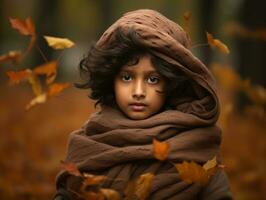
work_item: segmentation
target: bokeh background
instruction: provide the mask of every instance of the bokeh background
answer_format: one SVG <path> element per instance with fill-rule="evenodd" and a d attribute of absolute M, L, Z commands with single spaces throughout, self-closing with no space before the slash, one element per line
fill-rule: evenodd
<path fill-rule="evenodd" d="M 137 0 L 132 1 L 116 0 L 0 0 L 0 56 L 12 50 L 26 50 L 30 38 L 21 35 L 15 30 L 10 27 L 9 17 L 25 19 L 31 15 L 38 35 L 37 43 L 49 61 L 61 57 L 56 81 L 73 83 L 79 81 L 79 75 L 77 69 L 79 61 L 87 52 L 91 42 L 97 40 L 103 31 L 125 12 L 142 8 L 148 8 L 157 10 L 185 28 L 191 37 L 192 51 L 212 70 L 218 81 L 222 109 L 219 123 L 223 131 L 223 141 L 222 145 L 223 161 L 230 180 L 231 187 L 236 200 L 265 199 L 266 193 L 266 131 L 266 119 L 265 115 L 266 95 L 265 89 L 266 81 L 266 69 L 265 65 L 266 57 L 266 1 L 260 0 L 166 0 Z M 43 104 L 38 105 L 25 112 L 25 107 L 34 96 L 29 83 L 23 83 L 16 85 L 10 85 L 6 72 L 10 70 L 18 70 L 35 67 L 45 62 L 38 49 L 34 48 L 21 63 L 15 66 L 11 63 L 0 63 L 0 199 L 51 199 L 55 190 L 54 182 L 56 174 L 60 168 L 60 160 L 64 159 L 68 136 L 70 132 L 80 127 L 89 117 L 91 112 L 95 112 L 94 103 L 88 97 L 89 91 L 82 90 L 71 87 L 63 91 Z M 42 36 L 47 35 L 70 38 L 76 44 L 73 48 L 62 51 L 56 51 L 48 47 Z M 226 55 L 210 48 L 207 44 L 205 31 L 211 33 L 226 44 L 230 50 L 230 54 Z M 192 13 L 189 21 L 184 21 L 184 13 Z"/>

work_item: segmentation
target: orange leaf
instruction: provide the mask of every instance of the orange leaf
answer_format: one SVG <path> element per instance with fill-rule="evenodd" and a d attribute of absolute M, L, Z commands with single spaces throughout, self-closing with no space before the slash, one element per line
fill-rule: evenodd
<path fill-rule="evenodd" d="M 184 162 L 180 164 L 176 164 L 175 166 L 179 173 L 182 180 L 188 183 L 197 183 L 201 185 L 205 185 L 208 183 L 209 179 L 210 176 L 214 175 L 218 168 L 223 168 L 225 167 L 221 165 L 217 165 L 217 161 L 215 156 L 213 159 L 209 160 L 202 166 L 192 161 L 193 162 L 189 162 L 185 161 Z"/>
<path fill-rule="evenodd" d="M 19 51 L 11 51 L 6 54 L 0 56 L 0 63 L 8 62 L 11 61 L 13 63 L 19 63 L 22 57 L 21 52 Z"/>
<path fill-rule="evenodd" d="M 70 174 L 74 175 L 75 176 L 82 176 L 82 175 L 75 164 L 70 162 L 61 161 L 61 164 L 64 170 L 65 170 Z"/>
<path fill-rule="evenodd" d="M 121 198 L 120 199 L 120 195 L 117 191 L 110 189 L 105 189 L 101 188 L 100 191 L 104 196 L 105 196 L 106 200 L 120 200 Z"/>
<path fill-rule="evenodd" d="M 54 80 L 56 78 L 57 70 L 57 64 L 59 64 L 55 61 L 51 61 L 51 62 L 46 63 L 35 68 L 33 72 L 36 74 L 41 75 L 46 75 L 47 78 L 46 81 L 47 84 L 51 84 Z"/>
<path fill-rule="evenodd" d="M 26 70 L 18 71 L 17 72 L 13 71 L 8 71 L 6 72 L 10 80 L 10 83 L 13 84 L 17 84 L 21 82 L 21 81 L 29 78 L 31 74 L 31 70 L 27 69 Z"/>
<path fill-rule="evenodd" d="M 165 142 L 160 142 L 155 139 L 153 139 L 153 154 L 155 157 L 157 159 L 162 161 L 166 159 L 168 155 L 169 149 L 169 144 L 168 144 Z"/>
<path fill-rule="evenodd" d="M 85 179 L 83 183 L 87 186 L 96 185 L 98 185 L 108 177 L 104 176 L 100 176 L 86 173 L 83 173 L 83 175 L 85 178 Z"/>
<path fill-rule="evenodd" d="M 192 14 L 191 11 L 186 11 L 183 15 L 184 20 L 187 22 L 191 19 Z"/>
<path fill-rule="evenodd" d="M 56 83 L 54 83 L 50 85 L 48 92 L 48 96 L 54 96 L 58 94 L 63 90 L 66 88 L 70 87 L 71 86 L 70 83 L 60 83 L 62 84 Z"/>
<path fill-rule="evenodd" d="M 210 33 L 206 32 L 208 43 L 210 46 L 216 48 L 221 52 L 225 54 L 229 54 L 230 51 L 229 50 L 227 46 L 219 40 L 218 39 L 214 39 L 212 35 Z"/>
<path fill-rule="evenodd" d="M 32 21 L 31 17 L 28 17 L 24 22 L 23 20 L 16 18 L 11 18 L 9 19 L 12 27 L 13 27 L 13 28 L 18 30 L 20 34 L 25 35 L 29 35 L 34 36 L 36 34 L 35 31 L 35 27 Z"/>

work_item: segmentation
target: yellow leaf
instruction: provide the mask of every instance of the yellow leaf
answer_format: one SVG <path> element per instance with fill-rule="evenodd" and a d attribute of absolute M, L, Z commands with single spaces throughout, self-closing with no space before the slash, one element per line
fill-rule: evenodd
<path fill-rule="evenodd" d="M 39 95 L 33 99 L 31 101 L 26 107 L 26 110 L 28 110 L 33 106 L 37 104 L 44 103 L 46 102 L 47 97 L 45 93 L 44 93 L 40 95 Z"/>
<path fill-rule="evenodd" d="M 39 79 L 38 76 L 37 77 L 34 73 L 30 73 L 32 74 L 28 77 L 30 78 L 28 79 L 32 87 L 32 89 L 34 93 L 36 96 L 40 96 L 43 92 L 42 91 L 42 87 Z"/>
<path fill-rule="evenodd" d="M 120 200 L 121 198 L 120 199 L 120 195 L 117 191 L 110 189 L 105 189 L 101 188 L 100 191 L 104 196 L 105 196 L 106 200 Z"/>
<path fill-rule="evenodd" d="M 135 195 L 136 194 L 140 200 L 145 200 L 148 196 L 150 192 L 154 176 L 153 174 L 149 173 L 144 173 L 146 174 L 142 174 L 137 180 L 136 185 Z"/>
<path fill-rule="evenodd" d="M 208 43 L 210 46 L 216 48 L 221 52 L 225 54 L 229 54 L 230 51 L 229 50 L 227 46 L 219 40 L 218 39 L 214 39 L 212 35 L 210 33 L 206 32 Z"/>
<path fill-rule="evenodd" d="M 58 63 L 55 61 L 50 61 L 52 62 L 48 62 L 39 66 L 34 69 L 34 73 L 40 75 L 46 75 L 47 78 L 46 81 L 47 84 L 51 84 L 55 79 L 57 74 L 57 67 Z"/>
<path fill-rule="evenodd" d="M 169 149 L 169 144 L 165 142 L 160 142 L 155 139 L 153 139 L 153 154 L 155 157 L 157 159 L 162 161 L 166 159 L 168 155 Z"/>
<path fill-rule="evenodd" d="M 211 169 L 216 167 L 217 165 L 217 163 L 216 156 L 212 159 L 207 161 L 203 166 L 203 168 L 207 171 Z"/>
<path fill-rule="evenodd" d="M 63 90 L 66 88 L 70 87 L 71 86 L 70 83 L 60 83 L 62 84 L 56 83 L 52 83 L 54 84 L 51 84 L 48 90 L 48 96 L 54 96 L 58 94 Z"/>
<path fill-rule="evenodd" d="M 107 178 L 106 176 L 96 175 L 85 173 L 83 173 L 83 175 L 85 179 L 83 182 L 83 183 L 85 186 L 98 185 L 102 182 Z"/>
<path fill-rule="evenodd" d="M 70 47 L 74 46 L 74 42 L 73 42 L 70 40 L 66 38 L 62 38 L 49 36 L 44 36 L 45 39 L 50 47 L 51 47 L 58 50 L 59 49 L 72 48 Z"/>

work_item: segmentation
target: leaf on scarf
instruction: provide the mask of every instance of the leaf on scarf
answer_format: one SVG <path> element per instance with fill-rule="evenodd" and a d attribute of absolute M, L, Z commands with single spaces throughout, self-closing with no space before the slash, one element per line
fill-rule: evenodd
<path fill-rule="evenodd" d="M 175 164 L 175 166 L 180 175 L 180 178 L 184 181 L 188 183 L 197 183 L 204 186 L 205 185 L 208 183 L 210 176 L 214 175 L 218 168 L 224 168 L 224 166 L 222 165 L 217 165 L 217 161 L 215 156 L 214 158 L 208 161 L 202 166 L 192 161 L 190 162 L 184 161 L 183 163 L 179 164 Z"/>
<path fill-rule="evenodd" d="M 166 159 L 168 155 L 169 149 L 169 144 L 165 142 L 161 142 L 156 140 L 157 139 L 153 139 L 153 154 L 155 157 L 157 159 L 162 161 Z"/>
<path fill-rule="evenodd" d="M 107 179 L 107 177 L 105 176 L 100 175 L 96 175 L 85 173 L 83 173 L 83 175 L 85 179 L 83 183 L 85 184 L 83 185 L 89 186 L 94 185 L 98 185 L 102 183 L 103 181 Z"/>
<path fill-rule="evenodd" d="M 67 171 L 68 173 L 73 175 L 76 176 L 82 176 L 82 175 L 78 169 L 76 165 L 76 164 L 70 162 L 62 161 L 61 160 L 61 165 L 63 169 Z"/>
<path fill-rule="evenodd" d="M 22 55 L 20 51 L 11 51 L 6 54 L 0 56 L 0 63 L 8 62 L 10 61 L 15 64 L 19 63 L 21 61 Z"/>
<path fill-rule="evenodd" d="M 89 200 L 106 200 L 104 194 L 100 192 L 85 191 L 83 192 L 82 193 L 82 199 Z"/>
<path fill-rule="evenodd" d="M 141 200 L 145 200 L 148 196 L 150 192 L 152 184 L 154 178 L 154 174 L 148 173 L 144 173 L 146 174 L 143 174 L 136 179 L 129 182 L 124 192 L 126 197 L 125 199 L 127 200 L 134 199 L 137 197 Z"/>
<path fill-rule="evenodd" d="M 51 84 L 55 79 L 57 74 L 57 67 L 58 63 L 55 61 L 50 61 L 52 62 L 48 62 L 37 67 L 33 70 L 34 73 L 40 75 L 46 75 L 46 82 L 47 84 Z"/>
<path fill-rule="evenodd" d="M 117 191 L 110 189 L 105 189 L 101 188 L 100 191 L 104 196 L 106 200 L 119 200 L 121 199 L 120 195 Z"/>
<path fill-rule="evenodd" d="M 24 22 L 23 20 L 16 18 L 10 18 L 9 20 L 11 24 L 11 25 L 14 29 L 18 30 L 20 34 L 28 36 L 27 35 L 35 36 L 36 35 L 35 31 L 35 27 L 32 21 L 31 17 L 28 17 Z"/>
<path fill-rule="evenodd" d="M 26 110 L 28 110 L 32 107 L 37 104 L 44 103 L 46 102 L 47 97 L 46 93 L 42 93 L 44 94 L 41 94 L 35 97 L 35 98 L 31 100 L 29 104 L 26 106 Z"/>
<path fill-rule="evenodd" d="M 48 45 L 54 49 L 58 50 L 68 48 L 70 48 L 74 46 L 74 42 L 73 42 L 70 40 L 66 38 L 62 38 L 49 36 L 44 36 L 45 40 L 47 41 Z"/>
<path fill-rule="evenodd" d="M 63 90 L 71 86 L 70 83 L 54 83 L 50 85 L 48 91 L 48 95 L 49 97 L 54 96 L 58 94 Z"/>
<path fill-rule="evenodd" d="M 207 38 L 208 43 L 211 47 L 216 48 L 221 52 L 225 54 L 229 54 L 229 52 L 230 52 L 228 48 L 224 43 L 217 39 L 214 39 L 214 38 L 210 33 L 206 32 Z"/>
<path fill-rule="evenodd" d="M 32 72 L 30 71 L 32 70 L 27 69 L 26 70 L 16 71 L 18 72 L 14 71 L 8 71 L 6 72 L 11 84 L 17 84 L 24 80 L 27 80 L 30 76 Z"/>

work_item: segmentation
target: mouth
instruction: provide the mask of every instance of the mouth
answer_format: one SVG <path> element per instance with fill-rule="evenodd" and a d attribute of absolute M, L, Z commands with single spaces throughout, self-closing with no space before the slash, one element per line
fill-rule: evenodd
<path fill-rule="evenodd" d="M 130 108 L 135 111 L 143 111 L 147 105 L 143 103 L 131 103 L 133 104 L 129 104 Z"/>

